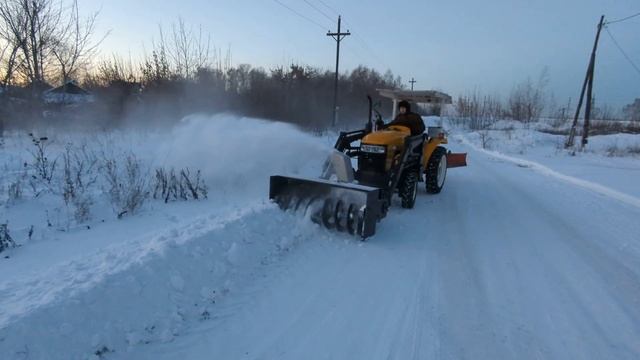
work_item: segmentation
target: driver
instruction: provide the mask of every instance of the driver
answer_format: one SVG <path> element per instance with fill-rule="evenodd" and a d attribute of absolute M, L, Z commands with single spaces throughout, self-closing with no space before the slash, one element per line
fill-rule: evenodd
<path fill-rule="evenodd" d="M 383 125 L 383 128 L 387 128 L 394 125 L 400 126 L 404 126 L 410 129 L 412 137 L 413 136 L 421 134 L 425 131 L 425 126 L 423 121 L 420 115 L 416 113 L 411 112 L 410 102 L 403 100 L 398 103 L 399 113 L 394 120 L 387 124 Z"/>

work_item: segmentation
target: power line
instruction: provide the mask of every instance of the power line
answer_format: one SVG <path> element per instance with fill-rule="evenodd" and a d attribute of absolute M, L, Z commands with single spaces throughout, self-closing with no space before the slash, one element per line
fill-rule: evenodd
<path fill-rule="evenodd" d="M 613 36 L 611 32 L 609 31 L 608 27 L 604 27 L 607 33 L 613 42 L 614 44 L 623 55 L 629 62 L 636 71 L 640 74 L 640 67 L 637 65 L 635 63 L 628 55 Z"/>
<path fill-rule="evenodd" d="M 297 11 L 285 4 L 278 0 L 272 0 L 275 2 L 300 17 L 317 26 L 326 31 L 326 27 L 325 27 L 312 19 Z"/>
<path fill-rule="evenodd" d="M 359 42 L 360 42 L 363 49 L 369 52 L 380 64 L 388 69 L 390 69 L 390 68 L 367 43 L 361 36 L 360 37 L 356 31 L 354 34 L 355 39 Z M 346 24 L 350 24 L 349 23 L 345 21 Z"/>
<path fill-rule="evenodd" d="M 334 8 L 330 6 L 325 2 L 322 0 L 318 0 L 321 4 L 331 11 L 336 15 L 339 15 L 339 12 L 334 9 Z"/>
<path fill-rule="evenodd" d="M 387 69 L 391 69 L 390 68 L 387 63 L 381 59 L 378 55 L 368 44 L 364 38 L 359 35 L 356 30 L 353 34 L 357 42 L 359 42 L 362 49 L 369 53 L 378 63 Z M 330 11 L 339 16 L 339 12 L 336 9 L 329 5 L 323 0 L 318 0 L 319 4 L 320 3 Z M 347 25 L 353 29 L 354 29 L 353 24 L 347 21 L 344 21 L 346 26 Z M 306 2 L 308 0 L 303 0 Z"/>
<path fill-rule="evenodd" d="M 367 52 L 381 65 L 387 69 L 391 69 L 390 68 L 387 63 L 381 59 L 378 55 L 368 44 L 363 37 L 362 37 L 356 32 L 352 33 L 356 41 L 363 50 Z M 315 10 L 326 18 L 333 22 L 335 25 L 336 21 L 324 11 L 320 9 L 308 0 L 302 0 Z M 338 16 L 340 15 L 338 11 L 334 8 L 322 0 L 318 0 L 318 2 L 331 12 Z M 310 20 L 305 16 L 278 1 L 279 0 L 274 0 L 291 11 L 304 18 Z M 352 24 L 344 20 L 345 25 L 353 28 Z M 357 54 L 361 60 L 366 60 L 362 56 Z M 315 21 L 311 21 L 318 25 Z"/>
<path fill-rule="evenodd" d="M 304 2 L 322 15 L 329 20 L 335 24 L 336 23 L 335 19 L 334 19 L 321 10 L 309 1 L 307 0 L 303 0 Z"/>
<path fill-rule="evenodd" d="M 627 17 L 611 21 L 608 21 L 604 24 L 607 25 L 622 22 L 633 18 L 639 16 L 640 16 L 640 12 L 635 14 L 634 14 Z"/>

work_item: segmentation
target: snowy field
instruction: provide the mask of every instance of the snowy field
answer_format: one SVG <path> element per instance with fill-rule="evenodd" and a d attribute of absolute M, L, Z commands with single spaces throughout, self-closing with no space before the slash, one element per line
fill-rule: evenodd
<path fill-rule="evenodd" d="M 124 214 L 111 198 L 109 184 L 97 169 L 95 182 L 84 195 L 91 199 L 89 219 L 77 220 L 74 203 L 64 204 L 63 184 L 34 182 L 34 144 L 27 134 L 10 134 L 0 151 L 0 223 L 6 222 L 18 247 L 0 253 L 0 359 L 395 359 L 532 358 L 637 359 L 640 355 L 640 188 L 640 159 L 633 149 L 640 147 L 639 135 L 612 135 L 593 137 L 587 151 L 572 154 L 562 149 L 564 138 L 505 123 L 483 133 L 451 128 L 450 150 L 468 152 L 469 167 L 450 170 L 443 193 L 431 197 L 421 190 L 415 210 L 393 209 L 378 227 L 378 234 L 364 243 L 319 228 L 305 219 L 282 212 L 267 201 L 269 175 L 278 173 L 317 176 L 334 139 L 311 136 L 287 125 L 222 115 L 213 117 L 193 116 L 167 131 L 64 135 L 53 132 L 34 135 L 47 138 L 49 159 L 60 159 L 69 144 L 96 154 L 98 167 L 113 159 L 122 162 L 133 153 L 152 186 L 155 168 L 199 169 L 208 188 L 207 199 L 173 200 L 149 199 L 132 213 Z M 24 191 L 18 199 L 8 190 L 19 178 Z M 62 166 L 56 167 L 57 179 L 64 179 Z"/>
<path fill-rule="evenodd" d="M 572 176 L 606 186 L 611 188 L 640 198 L 640 134 L 618 134 L 590 136 L 588 144 L 584 151 L 580 150 L 578 145 L 568 151 L 563 148 L 567 136 L 561 135 L 554 135 L 536 130 L 536 128 L 549 128 L 544 124 L 534 125 L 529 129 L 516 122 L 501 121 L 488 130 L 470 132 L 463 130 L 455 129 L 451 131 L 462 137 L 465 141 L 478 148 L 486 150 L 490 153 L 499 153 L 520 159 L 532 161 L 566 175 Z M 575 142 L 579 144 L 581 139 L 578 135 Z"/>

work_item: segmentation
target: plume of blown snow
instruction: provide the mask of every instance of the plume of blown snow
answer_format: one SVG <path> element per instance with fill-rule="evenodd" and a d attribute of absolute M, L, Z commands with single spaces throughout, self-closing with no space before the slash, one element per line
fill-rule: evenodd
<path fill-rule="evenodd" d="M 323 139 L 305 132 L 290 124 L 236 116 L 227 114 L 210 116 L 202 115 L 187 116 L 172 132 L 169 141 L 160 147 L 160 165 L 170 167 L 200 169 L 211 193 L 232 193 L 236 196 L 266 197 L 270 175 L 283 174 L 317 177 L 321 171 L 321 167 L 331 149 Z"/>

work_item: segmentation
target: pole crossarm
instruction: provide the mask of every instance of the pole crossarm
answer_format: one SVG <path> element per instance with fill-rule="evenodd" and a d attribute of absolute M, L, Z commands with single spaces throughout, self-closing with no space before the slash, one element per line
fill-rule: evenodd
<path fill-rule="evenodd" d="M 411 91 L 415 90 L 414 89 L 414 85 L 417 81 L 412 77 L 412 79 L 408 82 L 411 83 Z"/>

